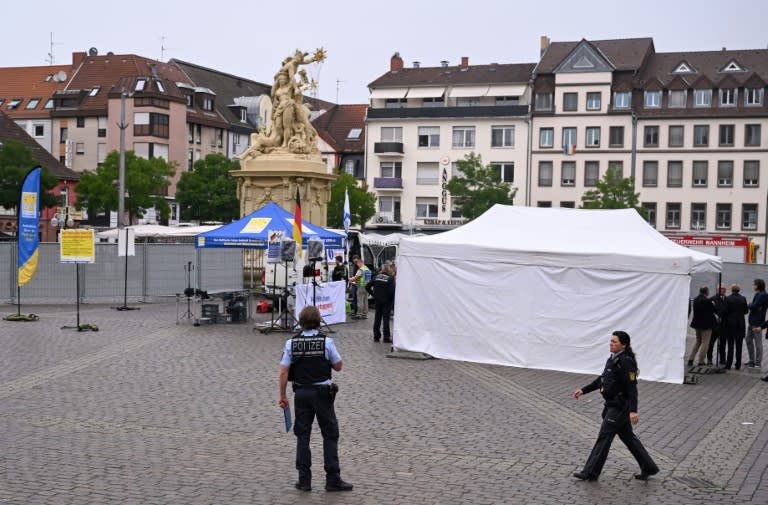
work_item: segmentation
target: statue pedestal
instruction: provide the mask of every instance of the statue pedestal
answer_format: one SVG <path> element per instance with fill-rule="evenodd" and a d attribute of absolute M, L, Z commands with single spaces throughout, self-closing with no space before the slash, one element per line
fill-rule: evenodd
<path fill-rule="evenodd" d="M 261 155 L 251 159 L 241 160 L 241 170 L 230 172 L 238 181 L 238 195 L 241 206 L 241 217 L 254 211 L 273 201 L 292 213 L 295 207 L 296 189 L 298 185 L 300 194 L 303 220 L 325 227 L 327 222 L 327 204 L 330 199 L 331 184 L 337 177 L 327 173 L 327 167 L 318 154 L 305 155 L 276 153 Z"/>

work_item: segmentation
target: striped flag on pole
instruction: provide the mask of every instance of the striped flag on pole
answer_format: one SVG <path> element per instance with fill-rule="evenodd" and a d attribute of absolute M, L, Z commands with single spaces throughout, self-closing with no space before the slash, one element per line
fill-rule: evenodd
<path fill-rule="evenodd" d="M 348 235 L 349 230 L 351 223 L 351 219 L 350 206 L 349 201 L 348 188 L 345 187 L 345 196 L 343 212 L 343 224 L 345 232 L 345 235 Z"/>

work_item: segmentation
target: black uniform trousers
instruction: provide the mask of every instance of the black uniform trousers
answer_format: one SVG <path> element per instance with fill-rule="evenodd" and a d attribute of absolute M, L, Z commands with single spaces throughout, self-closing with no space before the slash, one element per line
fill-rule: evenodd
<path fill-rule="evenodd" d="M 392 306 L 392 302 L 383 302 L 375 301 L 375 313 L 373 329 L 374 337 L 375 340 L 379 340 L 382 335 L 381 327 L 383 322 L 383 336 L 385 340 L 391 340 L 390 322 L 390 318 Z"/>
<path fill-rule="evenodd" d="M 297 438 L 296 465 L 300 482 L 311 482 L 311 460 L 310 439 L 314 417 L 317 416 L 323 439 L 324 466 L 327 481 L 334 483 L 340 481 L 340 469 L 338 453 L 339 428 L 328 386 L 297 386 L 294 390 L 294 404 L 295 414 L 294 433 Z"/>
<path fill-rule="evenodd" d="M 623 408 L 605 406 L 602 414 L 603 420 L 597 440 L 585 465 L 584 472 L 591 476 L 599 476 L 607 458 L 612 441 L 617 434 L 637 461 L 642 472 L 651 473 L 658 471 L 657 466 L 633 431 L 629 417 L 629 411 L 628 406 Z"/>

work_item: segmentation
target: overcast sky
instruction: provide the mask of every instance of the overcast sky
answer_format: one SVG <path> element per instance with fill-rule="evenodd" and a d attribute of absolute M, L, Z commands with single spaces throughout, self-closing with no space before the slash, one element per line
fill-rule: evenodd
<path fill-rule="evenodd" d="M 371 3 L 364 0 L 288 1 L 228 0 L 222 1 L 136 0 L 117 2 L 98 0 L 41 0 L 5 19 L 0 35 L 0 67 L 47 65 L 52 31 L 54 64 L 71 64 L 71 53 L 96 47 L 100 53 L 133 54 L 156 59 L 166 60 L 176 58 L 269 84 L 282 59 L 298 48 L 309 52 L 321 46 L 328 52 L 325 64 L 307 69 L 320 83 L 318 98 L 341 103 L 366 103 L 368 95 L 367 85 L 388 70 L 391 54 L 399 52 L 409 67 L 415 59 L 425 66 L 438 66 L 442 59 L 456 65 L 462 56 L 468 56 L 471 64 L 537 62 L 540 35 L 547 35 L 554 41 L 639 37 L 653 37 L 657 52 L 768 48 L 768 0 L 643 0 L 546 1 L 476 0 L 461 2 L 446 0 L 392 0 Z"/>

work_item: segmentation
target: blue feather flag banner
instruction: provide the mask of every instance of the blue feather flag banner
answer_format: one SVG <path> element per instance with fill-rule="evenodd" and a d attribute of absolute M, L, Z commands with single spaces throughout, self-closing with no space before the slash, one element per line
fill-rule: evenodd
<path fill-rule="evenodd" d="M 23 286 L 32 279 L 37 269 L 38 259 L 39 236 L 38 232 L 40 199 L 40 179 L 41 167 L 38 166 L 28 172 L 22 185 L 18 213 L 18 287 Z"/>

